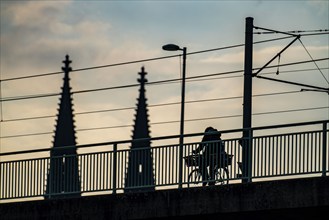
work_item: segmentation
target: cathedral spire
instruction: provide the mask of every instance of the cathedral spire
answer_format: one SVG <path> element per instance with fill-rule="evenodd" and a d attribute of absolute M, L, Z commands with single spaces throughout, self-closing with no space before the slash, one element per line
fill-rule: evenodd
<path fill-rule="evenodd" d="M 47 182 L 46 194 L 46 198 L 55 197 L 61 197 L 80 196 L 80 185 L 78 163 L 76 147 L 76 141 L 73 110 L 72 97 L 71 89 L 69 83 L 69 72 L 73 70 L 70 66 L 71 61 L 68 55 L 66 55 L 62 69 L 64 73 L 64 79 L 57 118 L 53 147 L 50 154 L 50 165 Z M 71 146 L 68 148 L 60 149 L 66 146 Z"/>
<path fill-rule="evenodd" d="M 150 136 L 148 115 L 147 104 L 147 100 L 145 97 L 145 83 L 148 81 L 145 77 L 147 73 L 145 71 L 143 66 L 140 73 L 139 71 L 140 79 L 139 77 L 138 81 L 140 85 L 139 95 L 136 112 L 133 131 L 131 151 L 129 152 L 129 156 L 128 167 L 125 186 L 125 191 L 147 191 L 154 190 L 153 162 L 151 147 Z M 139 142 L 138 139 L 145 139 Z"/>

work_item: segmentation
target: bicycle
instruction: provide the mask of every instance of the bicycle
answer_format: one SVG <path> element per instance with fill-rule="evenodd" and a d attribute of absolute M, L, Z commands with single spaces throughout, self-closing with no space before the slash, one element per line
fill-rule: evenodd
<path fill-rule="evenodd" d="M 188 176 L 188 188 L 191 183 L 196 184 L 198 184 L 202 182 L 202 171 L 200 167 L 200 165 L 204 165 L 203 156 L 201 155 L 192 154 L 185 157 L 184 156 L 186 166 L 189 167 L 197 167 L 191 171 Z M 224 156 L 224 161 L 218 164 L 216 164 L 214 169 L 215 171 L 215 184 L 219 184 L 221 185 L 228 184 L 229 182 L 229 171 L 228 166 L 233 164 L 232 163 L 232 159 L 234 155 L 226 154 Z"/>

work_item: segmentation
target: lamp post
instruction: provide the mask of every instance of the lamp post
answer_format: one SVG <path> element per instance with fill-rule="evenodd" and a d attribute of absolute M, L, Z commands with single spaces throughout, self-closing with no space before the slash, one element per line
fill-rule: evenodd
<path fill-rule="evenodd" d="M 163 50 L 170 51 L 176 51 L 180 50 L 183 51 L 183 60 L 182 81 L 181 100 L 181 113 L 180 126 L 179 151 L 179 188 L 182 188 L 182 176 L 183 154 L 184 134 L 184 119 L 185 99 L 185 89 L 186 69 L 186 51 L 187 51 L 186 47 L 181 48 L 178 46 L 174 44 L 167 44 L 162 47 Z"/>

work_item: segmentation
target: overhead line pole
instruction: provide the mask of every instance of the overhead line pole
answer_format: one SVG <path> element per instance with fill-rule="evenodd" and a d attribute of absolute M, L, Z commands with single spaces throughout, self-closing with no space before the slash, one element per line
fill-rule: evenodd
<path fill-rule="evenodd" d="M 247 16 L 245 26 L 245 48 L 244 71 L 244 85 L 243 108 L 243 139 L 241 143 L 242 147 L 242 182 L 251 182 L 251 165 L 252 157 L 251 159 L 252 153 L 252 122 L 252 80 L 253 44 L 253 18 Z"/>

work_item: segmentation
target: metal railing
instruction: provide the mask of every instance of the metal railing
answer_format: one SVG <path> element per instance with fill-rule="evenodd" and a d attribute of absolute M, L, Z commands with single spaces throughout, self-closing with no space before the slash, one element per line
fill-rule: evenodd
<path fill-rule="evenodd" d="M 80 152 L 76 155 L 68 155 L 53 157 L 41 157 L 35 156 L 27 159 L 13 160 L 9 157 L 20 155 L 39 154 L 43 151 L 49 151 L 51 149 L 26 151 L 10 153 L 1 153 L 0 172 L 0 200 L 19 198 L 36 197 L 50 198 L 79 196 L 97 192 L 112 193 L 123 193 L 127 191 L 145 191 L 171 188 L 200 186 L 208 180 L 201 177 L 201 173 L 195 170 L 212 162 L 215 167 L 224 158 L 216 157 L 220 161 L 200 162 L 197 167 L 187 163 L 184 158 L 192 153 L 201 143 L 195 139 L 201 140 L 203 133 L 185 135 L 185 141 L 180 152 L 180 144 L 171 144 L 177 142 L 179 136 L 170 136 L 150 139 L 156 146 L 134 149 L 129 149 L 130 141 L 112 142 L 77 146 Z M 329 121 L 312 122 L 252 128 L 253 137 L 241 139 L 242 129 L 221 131 L 223 140 L 204 144 L 218 146 L 223 143 L 227 154 L 232 155 L 232 161 L 228 164 L 221 165 L 219 169 L 226 168 L 226 175 L 216 175 L 214 180 L 218 183 L 240 183 L 243 178 L 251 181 L 271 180 L 271 178 L 289 178 L 286 176 L 307 175 L 325 175 L 329 170 L 329 142 L 327 125 Z M 249 164 L 242 162 L 242 149 L 245 141 L 250 141 L 252 147 L 249 155 Z M 250 169 L 249 176 L 243 176 L 241 171 L 247 165 Z M 179 162 L 183 163 L 182 170 L 179 170 Z M 103 151 L 95 152 L 99 147 L 103 147 Z M 195 174 L 200 175 L 197 179 Z M 169 142 L 164 144 L 160 142 Z"/>

